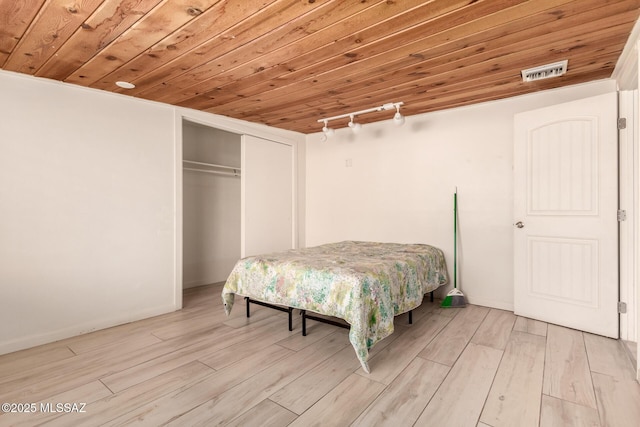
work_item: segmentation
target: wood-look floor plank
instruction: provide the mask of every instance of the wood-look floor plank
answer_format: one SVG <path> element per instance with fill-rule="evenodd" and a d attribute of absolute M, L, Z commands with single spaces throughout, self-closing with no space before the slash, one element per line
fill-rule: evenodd
<path fill-rule="evenodd" d="M 244 307 L 237 307 L 236 310 L 232 310 L 228 318 L 223 318 L 224 324 L 233 328 L 240 328 L 253 323 L 256 321 L 264 319 L 268 317 L 277 317 L 282 325 L 287 328 L 288 321 L 287 314 L 271 309 L 252 305 L 250 309 L 250 317 L 246 318 L 246 313 L 241 309 Z M 224 312 L 223 306 L 220 306 L 220 311 Z M 242 313 L 242 315 L 238 315 L 238 313 Z"/>
<path fill-rule="evenodd" d="M 636 365 L 637 357 L 637 350 L 638 346 L 637 342 L 623 340 L 622 342 L 631 360 L 633 365 Z"/>
<path fill-rule="evenodd" d="M 355 374 L 352 374 L 303 414 L 294 421 L 290 426 L 294 427 L 298 426 L 302 427 L 319 426 L 317 427 L 334 426 L 338 427 L 348 425 L 357 418 L 360 413 L 382 392 L 385 387 L 383 384 L 379 383 Z"/>
<path fill-rule="evenodd" d="M 276 345 L 272 345 L 249 357 L 241 360 L 220 371 L 216 371 L 197 383 L 164 394 L 156 399 L 137 406 L 131 412 L 121 414 L 103 425 L 108 426 L 114 426 L 134 424 L 147 425 L 162 425 L 170 420 L 175 419 L 194 408 L 223 394 L 228 390 L 249 379 L 253 378 L 263 370 L 268 370 L 272 365 L 276 365 L 287 356 L 296 355 L 292 351 Z"/>
<path fill-rule="evenodd" d="M 31 400 L 37 400 L 72 389 L 86 383 L 132 367 L 193 344 L 201 339 L 206 339 L 225 325 L 219 325 L 195 335 L 190 335 L 154 344 L 133 350 L 122 346 L 112 348 L 108 351 L 100 349 L 79 355 L 69 360 L 64 360 L 37 367 L 25 372 L 17 373 L 10 381 L 3 384 L 0 396 L 0 401 L 24 401 L 27 397 Z"/>
<path fill-rule="evenodd" d="M 640 417 L 640 385 L 637 380 L 618 379 L 610 376 L 597 373 L 592 373 L 600 419 L 602 426 L 611 426 L 630 427 L 639 425 Z"/>
<path fill-rule="evenodd" d="M 29 349 L 23 350 L 0 356 L 0 385 L 4 378 L 14 375 L 17 372 L 23 372 L 30 369 L 35 366 L 40 366 L 44 364 L 71 358 L 76 355 L 65 345 L 57 342 Z"/>
<path fill-rule="evenodd" d="M 581 332 L 560 326 L 548 324 L 543 389 L 543 393 L 548 395 L 593 408 L 596 408 L 596 403 L 583 336 Z"/>
<path fill-rule="evenodd" d="M 191 362 L 132 387 L 124 391 L 96 401 L 87 405 L 85 413 L 64 415 L 52 421 L 48 426 L 63 426 L 76 427 L 101 425 L 111 420 L 136 409 L 167 394 L 176 392 L 202 381 L 214 373 L 212 369 L 198 362 Z"/>
<path fill-rule="evenodd" d="M 481 421 L 494 427 L 505 426 L 538 426 L 539 420 L 546 342 L 546 338 L 526 333 L 513 331 L 504 351 L 504 354 L 480 418 Z"/>
<path fill-rule="evenodd" d="M 117 339 L 112 339 L 108 341 L 102 339 L 98 342 L 91 340 L 82 340 L 84 341 L 69 344 L 69 348 L 75 353 L 78 354 L 99 351 L 103 351 L 108 352 L 115 348 L 120 349 L 126 348 L 132 350 L 145 347 L 162 342 L 162 339 L 159 338 L 146 331 L 142 331 L 133 334 L 119 335 Z"/>
<path fill-rule="evenodd" d="M 314 368 L 304 374 L 272 395 L 270 399 L 298 414 L 300 414 L 306 410 L 338 384 L 360 367 L 359 361 L 353 347 L 349 345 Z M 383 351 L 404 333 L 410 330 L 410 327 L 404 326 L 396 326 L 394 333 L 376 344 L 369 352 L 371 358 Z"/>
<path fill-rule="evenodd" d="M 464 311 L 463 308 L 459 308 L 447 307 L 444 308 L 439 305 L 443 302 L 440 300 L 441 301 L 436 300 L 437 306 L 431 311 L 435 314 L 439 314 L 448 317 L 452 318 L 456 317 L 459 313 Z"/>
<path fill-rule="evenodd" d="M 478 422 L 485 400 L 499 365 L 503 352 L 490 347 L 469 343 L 447 376 L 438 390 L 416 422 L 415 426 L 432 426 L 435 422 L 439 426 L 473 426 Z"/>
<path fill-rule="evenodd" d="M 267 371 L 261 372 L 183 415 L 169 424 L 178 426 L 199 424 L 204 425 L 217 425 L 226 423 L 254 406 L 325 360 L 346 347 L 350 347 L 346 331 L 340 329 L 326 337 L 276 363 Z"/>
<path fill-rule="evenodd" d="M 419 355 L 420 357 L 450 366 L 452 366 L 469 342 L 490 309 L 478 306 L 469 305 L 464 308 L 454 309 L 459 312 L 447 325 L 436 338 L 431 341 L 427 346 Z"/>
<path fill-rule="evenodd" d="M 474 343 L 491 347 L 501 350 L 504 350 L 510 337 L 516 317 L 512 312 L 501 310 L 491 309 L 470 341 Z"/>
<path fill-rule="evenodd" d="M 298 351 L 334 333 L 336 327 L 323 323 L 312 321 L 307 321 L 307 335 L 304 337 L 300 331 L 278 342 L 278 344 L 291 350 Z M 285 324 L 284 327 L 288 327 Z"/>
<path fill-rule="evenodd" d="M 201 362 L 217 370 L 222 369 L 234 363 L 238 360 L 248 357 L 266 347 L 276 343 L 289 336 L 297 332 L 288 330 L 287 326 L 282 324 L 279 320 L 275 320 L 271 317 L 271 321 L 261 328 L 256 328 L 249 334 L 242 334 L 242 331 L 236 331 L 236 335 L 244 337 L 242 340 L 232 338 L 227 340 L 224 346 L 216 346 L 208 351 L 206 355 L 197 357 Z M 228 356 L 233 355 L 233 357 Z"/>
<path fill-rule="evenodd" d="M 350 344 L 329 358 L 270 396 L 270 400 L 299 415 L 309 408 L 356 370 L 360 365 L 352 346 Z"/>
<path fill-rule="evenodd" d="M 525 332 L 536 335 L 545 336 L 547 335 L 547 323 L 536 320 L 518 316 L 515 323 L 513 330 L 523 332 Z"/>
<path fill-rule="evenodd" d="M 546 395 L 543 395 L 541 404 L 540 427 L 601 427 L 598 415 L 598 410 Z"/>
<path fill-rule="evenodd" d="M 289 425 L 298 415 L 269 400 L 265 399 L 248 411 L 231 421 L 226 427 L 279 427 Z"/>
<path fill-rule="evenodd" d="M 413 323 L 417 323 L 423 318 L 430 314 L 437 312 L 444 311 L 440 306 L 440 301 L 434 299 L 434 302 L 430 302 L 430 298 L 428 294 L 423 297 L 423 300 L 420 306 L 413 310 L 412 319 L 413 317 Z M 394 326 L 409 325 L 408 320 L 408 314 L 404 313 L 394 318 Z"/>
<path fill-rule="evenodd" d="M 438 314 L 433 314 L 415 323 L 409 328 L 391 344 L 370 359 L 369 364 L 371 373 L 367 374 L 362 368 L 357 372 L 359 374 L 371 379 L 389 385 L 429 343 L 453 320 Z"/>
<path fill-rule="evenodd" d="M 211 328 L 212 325 L 221 323 L 224 319 L 224 315 L 218 311 L 217 313 L 212 310 L 208 310 L 177 322 L 170 322 L 157 327 L 152 330 L 153 335 L 163 340 L 167 340 L 181 336 L 192 334 L 197 331 Z"/>
<path fill-rule="evenodd" d="M 589 362 L 590 371 L 608 375 L 617 379 L 624 380 L 635 380 L 635 370 L 621 342 L 613 339 L 584 332 L 583 335 Z"/>
<path fill-rule="evenodd" d="M 223 306 L 221 294 L 225 282 L 218 282 L 212 284 L 188 288 L 183 291 L 183 305 L 182 312 L 188 312 L 200 309 L 201 308 L 214 309 L 214 307 Z"/>
<path fill-rule="evenodd" d="M 372 426 L 410 426 L 416 421 L 450 370 L 447 366 L 416 357 L 407 367 L 385 390 L 355 421 L 352 425 L 365 427 Z"/>
<path fill-rule="evenodd" d="M 31 402 L 36 404 L 38 409 L 35 413 L 7 414 L 0 416 L 0 426 L 9 425 L 13 427 L 40 425 L 61 416 L 67 418 L 72 418 L 77 414 L 73 413 L 62 415 L 52 410 L 46 408 L 54 407 L 57 411 L 58 404 L 78 404 L 78 409 L 86 411 L 89 404 L 112 395 L 111 391 L 99 381 L 94 381 L 89 383 L 39 402 Z"/>
<path fill-rule="evenodd" d="M 204 359 L 216 352 L 224 350 L 234 344 L 252 340 L 274 331 L 279 325 L 271 318 L 267 318 L 239 331 L 229 328 L 216 334 L 206 336 L 190 345 L 180 348 L 175 351 L 160 356 L 107 376 L 100 378 L 114 392 L 120 391 L 158 375 L 195 360 Z M 230 359 L 230 364 L 247 356 L 232 353 L 236 359 Z M 262 347 L 267 347 L 270 343 L 263 343 Z"/>

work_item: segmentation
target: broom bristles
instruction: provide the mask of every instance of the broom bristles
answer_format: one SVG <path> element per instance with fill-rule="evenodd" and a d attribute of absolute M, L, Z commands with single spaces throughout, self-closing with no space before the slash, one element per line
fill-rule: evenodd
<path fill-rule="evenodd" d="M 466 301 L 464 296 L 462 292 L 456 288 L 452 289 L 443 300 L 440 307 L 446 308 L 450 308 L 465 307 L 466 305 Z"/>

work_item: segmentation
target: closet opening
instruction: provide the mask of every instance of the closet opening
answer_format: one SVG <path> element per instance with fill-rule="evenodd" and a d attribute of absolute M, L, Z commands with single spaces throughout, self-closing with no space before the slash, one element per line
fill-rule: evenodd
<path fill-rule="evenodd" d="M 182 191 L 182 284 L 184 289 L 225 281 L 241 254 L 241 149 L 242 135 L 182 119 L 182 166 L 183 170 Z"/>

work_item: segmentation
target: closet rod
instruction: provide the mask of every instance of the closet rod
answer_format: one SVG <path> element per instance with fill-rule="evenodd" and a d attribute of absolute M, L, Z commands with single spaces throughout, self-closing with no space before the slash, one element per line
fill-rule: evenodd
<path fill-rule="evenodd" d="M 187 171 L 191 171 L 208 173 L 222 175 L 229 176 L 240 177 L 240 173 L 225 172 L 219 171 L 208 170 L 192 168 L 183 168 L 183 170 Z"/>
<path fill-rule="evenodd" d="M 239 171 L 241 169 L 238 167 L 227 166 L 214 164 L 201 162 L 187 160 L 183 160 L 183 163 L 187 163 L 190 164 L 207 166 L 233 170 Z"/>

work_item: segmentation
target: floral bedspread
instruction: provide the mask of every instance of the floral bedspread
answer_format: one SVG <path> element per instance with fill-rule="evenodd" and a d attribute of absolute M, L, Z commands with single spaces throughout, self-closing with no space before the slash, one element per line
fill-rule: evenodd
<path fill-rule="evenodd" d="M 343 319 L 350 324 L 349 338 L 365 371 L 369 372 L 368 363 L 368 351 L 374 344 L 393 333 L 393 317 L 419 307 L 425 294 L 447 283 L 448 279 L 443 252 L 439 249 L 425 244 L 406 244 L 346 241 L 318 246 L 244 258 L 238 261 L 227 280 L 222 292 L 222 296 L 227 316 L 232 308 L 235 294 L 266 302 L 310 311 Z"/>

